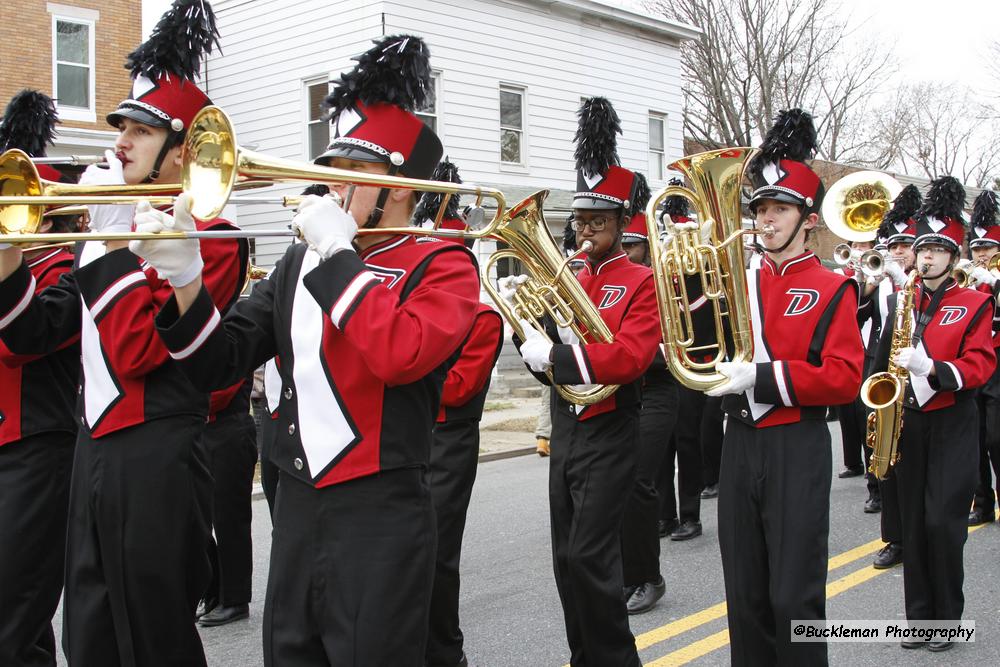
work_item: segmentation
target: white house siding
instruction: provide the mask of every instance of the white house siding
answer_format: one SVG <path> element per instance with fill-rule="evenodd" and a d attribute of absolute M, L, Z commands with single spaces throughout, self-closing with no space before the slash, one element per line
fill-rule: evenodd
<path fill-rule="evenodd" d="M 328 72 L 332 78 L 352 65 L 351 57 L 370 47 L 371 40 L 384 34 L 409 33 L 423 36 L 432 51 L 432 66 L 440 75 L 438 128 L 448 156 L 460 167 L 464 180 L 524 192 L 539 189 L 574 190 L 573 141 L 580 98 L 600 94 L 612 100 L 623 122 L 619 150 L 624 167 L 646 172 L 648 161 L 648 112 L 653 111 L 667 114 L 666 162 L 682 155 L 680 66 L 677 42 L 669 35 L 581 12 L 565 6 L 528 0 L 350 0 L 338 2 L 311 0 L 220 0 L 215 3 L 224 52 L 208 61 L 208 93 L 233 119 L 241 143 L 273 157 L 306 160 L 304 80 Z M 499 148 L 499 84 L 519 85 L 526 90 L 525 168 L 501 166 Z M 289 213 L 270 207 L 242 206 L 237 221 L 244 227 L 282 227 L 288 223 Z M 258 242 L 256 262 L 269 266 L 283 252 L 284 240 Z M 298 185 L 280 189 L 293 194 L 302 188 Z"/>

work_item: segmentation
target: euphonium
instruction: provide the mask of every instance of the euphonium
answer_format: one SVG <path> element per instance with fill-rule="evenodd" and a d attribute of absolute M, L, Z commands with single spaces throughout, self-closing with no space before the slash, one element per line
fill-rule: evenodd
<path fill-rule="evenodd" d="M 544 220 L 542 206 L 548 191 L 539 191 L 510 209 L 491 235 L 510 247 L 492 254 L 482 270 L 482 283 L 498 309 L 520 338 L 524 339 L 526 334 L 521 325 L 522 321 L 531 322 L 542 335 L 549 337 L 538 321 L 546 315 L 551 315 L 557 326 L 570 329 L 584 343 L 607 343 L 613 341 L 613 336 L 594 305 L 572 272 L 568 268 L 568 261 L 559 249 Z M 498 292 L 490 276 L 494 264 L 502 258 L 514 258 L 523 263 L 530 280 L 519 286 L 515 297 L 515 305 L 512 310 Z M 557 385 L 553 383 L 560 395 L 569 402 L 581 405 L 590 405 L 605 399 L 618 389 L 618 385 L 595 385 L 588 390 L 574 389 L 567 385 Z M 547 371 L 548 377 L 552 379 L 551 371 Z"/>
<path fill-rule="evenodd" d="M 913 270 L 898 296 L 887 370 L 870 376 L 862 385 L 860 396 L 864 404 L 873 410 L 868 416 L 867 425 L 866 444 L 872 451 L 869 469 L 878 479 L 885 479 L 890 467 L 896 464 L 899 458 L 898 444 L 903 424 L 903 404 L 909 373 L 907 369 L 895 363 L 895 358 L 900 349 L 911 345 L 912 333 L 912 316 L 916 278 L 919 272 Z"/>
<path fill-rule="evenodd" d="M 691 184 L 691 189 L 669 185 L 651 198 L 645 211 L 650 239 L 659 238 L 655 214 L 667 196 L 680 195 L 691 201 L 702 226 L 709 225 L 711 238 L 703 242 L 699 229 L 693 226 L 680 227 L 664 220 L 672 240 L 662 249 L 658 243 L 649 243 L 667 367 L 680 383 L 692 389 L 705 391 L 729 380 L 715 368 L 720 361 L 750 361 L 753 357 L 753 343 L 742 237 L 749 234 L 768 234 L 767 230 L 743 230 L 741 214 L 741 187 L 746 166 L 757 150 L 747 148 L 730 148 L 702 153 L 686 157 L 670 165 L 670 169 L 682 172 Z M 685 287 L 684 276 L 699 275 L 704 296 L 713 310 L 714 326 L 712 345 L 695 346 L 691 305 Z M 733 349 L 728 349 L 726 329 L 731 330 Z"/>

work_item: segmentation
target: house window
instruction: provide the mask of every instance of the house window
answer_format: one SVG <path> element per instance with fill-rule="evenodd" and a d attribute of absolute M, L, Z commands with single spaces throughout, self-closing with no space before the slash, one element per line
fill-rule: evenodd
<path fill-rule="evenodd" d="M 432 79 L 427 101 L 424 105 L 416 110 L 416 114 L 435 134 L 439 134 L 439 120 L 440 110 L 438 102 L 440 98 L 440 72 L 432 72 Z"/>
<path fill-rule="evenodd" d="M 325 151 L 330 143 L 330 130 L 331 126 L 329 120 L 325 118 L 326 111 L 323 107 L 323 103 L 329 92 L 329 82 L 325 76 L 320 80 L 306 81 L 307 112 L 306 116 L 307 126 L 307 158 L 311 160 Z"/>
<path fill-rule="evenodd" d="M 75 18 L 71 19 L 53 16 L 53 85 L 57 104 L 60 108 L 61 116 L 74 120 L 94 120 L 94 22 Z"/>
<path fill-rule="evenodd" d="M 524 136 L 524 88 L 502 85 L 500 89 L 500 155 L 502 163 L 509 164 L 523 165 L 525 161 Z"/>
<path fill-rule="evenodd" d="M 665 114 L 650 112 L 648 119 L 648 176 L 651 181 L 663 180 L 665 171 L 665 130 L 666 118 Z"/>

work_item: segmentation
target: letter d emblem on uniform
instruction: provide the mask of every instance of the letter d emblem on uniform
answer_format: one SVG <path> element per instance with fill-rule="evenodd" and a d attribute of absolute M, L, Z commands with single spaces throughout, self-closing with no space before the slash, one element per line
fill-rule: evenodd
<path fill-rule="evenodd" d="M 622 286 L 606 285 L 600 289 L 605 293 L 598 307 L 600 309 L 606 309 L 611 307 L 618 303 L 625 295 L 627 291 L 626 287 Z"/>
<path fill-rule="evenodd" d="M 786 316 L 794 316 L 801 315 L 809 311 L 816 306 L 819 300 L 819 292 L 811 289 L 789 289 L 786 294 L 792 297 L 792 298 L 784 314 Z"/>
<path fill-rule="evenodd" d="M 968 311 L 966 307 L 962 306 L 944 306 L 940 308 L 942 315 L 940 325 L 943 326 L 954 324 L 962 320 L 966 315 Z"/>

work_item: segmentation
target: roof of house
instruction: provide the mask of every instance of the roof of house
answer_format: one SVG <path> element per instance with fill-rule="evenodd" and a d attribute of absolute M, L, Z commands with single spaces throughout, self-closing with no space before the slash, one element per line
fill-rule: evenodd
<path fill-rule="evenodd" d="M 612 0 L 526 0 L 527 3 L 548 8 L 559 8 L 618 22 L 627 25 L 642 28 L 649 31 L 666 35 L 681 41 L 697 39 L 703 31 L 698 27 L 664 17 L 651 16 L 647 13 L 642 13 Z"/>

